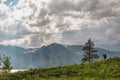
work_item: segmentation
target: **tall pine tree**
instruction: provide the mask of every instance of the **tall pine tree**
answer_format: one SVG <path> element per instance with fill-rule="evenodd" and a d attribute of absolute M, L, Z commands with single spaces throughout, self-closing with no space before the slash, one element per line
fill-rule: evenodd
<path fill-rule="evenodd" d="M 93 43 L 91 39 L 89 39 L 87 43 L 86 42 L 83 48 L 84 52 L 84 54 L 82 60 L 84 62 L 88 61 L 89 62 L 93 61 L 94 59 L 98 59 L 99 56 L 96 54 L 94 53 L 98 51 L 94 48 L 94 41 Z"/>

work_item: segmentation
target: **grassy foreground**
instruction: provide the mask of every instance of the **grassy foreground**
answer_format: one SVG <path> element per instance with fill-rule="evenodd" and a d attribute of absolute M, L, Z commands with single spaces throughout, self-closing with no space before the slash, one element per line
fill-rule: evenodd
<path fill-rule="evenodd" d="M 113 57 L 115 58 L 110 58 L 106 60 L 97 61 L 89 63 L 79 64 L 70 65 L 61 67 L 60 66 L 58 67 L 49 68 L 45 69 L 31 69 L 28 71 L 13 73 L 0 75 L 0 80 L 120 80 L 120 58 L 118 57 Z"/>

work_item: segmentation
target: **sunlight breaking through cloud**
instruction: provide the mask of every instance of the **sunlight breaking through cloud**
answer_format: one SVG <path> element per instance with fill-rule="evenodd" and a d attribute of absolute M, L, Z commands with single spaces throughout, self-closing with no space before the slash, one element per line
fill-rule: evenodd
<path fill-rule="evenodd" d="M 120 22 L 120 13 L 119 15 L 120 9 L 120 1 L 118 0 L 67 0 L 18 0 L 18 2 L 15 1 L 17 0 L 10 0 L 8 3 L 8 0 L 0 0 L 0 43 L 3 44 L 7 44 L 20 46 L 25 47 L 39 47 L 43 45 L 47 45 L 51 43 L 55 42 L 63 44 L 83 44 L 88 38 L 92 38 L 98 45 L 106 44 L 104 45 L 120 45 L 120 26 L 119 28 Z"/>

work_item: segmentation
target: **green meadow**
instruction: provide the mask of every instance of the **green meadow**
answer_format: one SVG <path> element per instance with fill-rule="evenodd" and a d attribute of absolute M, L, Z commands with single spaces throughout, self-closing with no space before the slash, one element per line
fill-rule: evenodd
<path fill-rule="evenodd" d="M 113 57 L 115 58 L 111 58 L 104 60 L 90 62 L 86 62 L 82 64 L 76 64 L 64 66 L 61 66 L 49 68 L 44 68 L 30 69 L 27 71 L 19 72 L 15 73 L 11 73 L 5 74 L 0 75 L 0 80 L 120 80 L 120 58 L 118 57 Z"/>

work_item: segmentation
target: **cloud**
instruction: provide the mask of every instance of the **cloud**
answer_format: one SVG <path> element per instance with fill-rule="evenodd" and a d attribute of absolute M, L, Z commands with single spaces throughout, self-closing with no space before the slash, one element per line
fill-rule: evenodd
<path fill-rule="evenodd" d="M 118 0 L 114 1 L 102 0 L 91 0 L 93 1 L 85 0 L 73 0 L 75 1 L 71 0 L 61 0 L 57 2 L 54 1 L 56 0 L 52 0 L 50 4 L 49 5 L 49 10 L 51 11 L 49 11 L 51 15 L 56 14 L 58 15 L 59 13 L 59 15 L 68 16 L 71 14 L 72 15 L 74 15 L 74 13 L 73 14 L 69 12 L 75 12 L 80 14 L 77 15 L 84 17 L 84 18 L 86 17 L 92 19 L 100 19 L 106 17 L 113 17 L 120 16 L 119 13 L 120 9 L 119 11 L 119 5 L 120 1 Z"/>
<path fill-rule="evenodd" d="M 119 45 L 120 39 L 120 30 L 119 32 L 120 26 L 119 28 L 120 22 L 120 4 L 119 6 L 120 1 L 118 0 L 67 0 L 57 0 L 59 1 L 53 0 L 19 0 L 15 5 L 10 7 L 9 5 L 4 4 L 4 0 L 1 1 L 0 10 L 0 43 L 3 44 L 7 44 L 18 45 L 26 47 L 39 47 L 43 45 L 47 45 L 51 43 L 56 42 L 63 44 L 82 44 L 86 42 L 89 38 L 93 39 L 97 45 L 103 45 L 101 44 L 108 45 Z"/>

